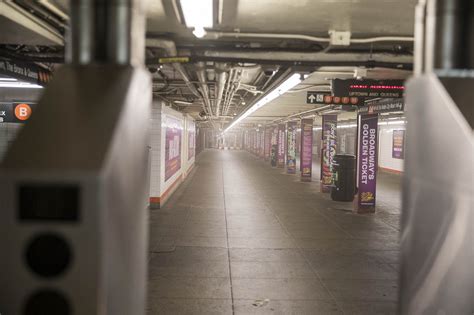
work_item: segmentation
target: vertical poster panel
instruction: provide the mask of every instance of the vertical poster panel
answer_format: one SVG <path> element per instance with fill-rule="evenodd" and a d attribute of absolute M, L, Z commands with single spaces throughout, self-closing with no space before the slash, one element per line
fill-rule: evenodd
<path fill-rule="evenodd" d="M 275 126 L 272 128 L 271 143 L 271 154 L 270 159 L 272 167 L 276 167 L 277 165 L 278 138 L 278 128 L 279 127 Z"/>
<path fill-rule="evenodd" d="M 287 127 L 287 173 L 290 174 L 295 174 L 296 172 L 296 140 L 297 126 L 297 122 L 288 122 Z"/>
<path fill-rule="evenodd" d="M 260 133 L 260 144 L 259 153 L 259 157 L 263 159 L 264 157 L 265 141 L 265 130 L 261 130 Z"/>
<path fill-rule="evenodd" d="M 392 152 L 392 158 L 399 159 L 404 159 L 404 152 L 405 134 L 405 130 L 393 130 Z"/>
<path fill-rule="evenodd" d="M 255 155 L 259 156 L 260 148 L 261 144 L 260 140 L 261 142 L 260 132 L 261 131 L 257 130 L 256 135 L 256 144 L 257 144 L 256 146 Z"/>
<path fill-rule="evenodd" d="M 372 114 L 368 115 L 359 115 L 359 132 L 358 137 L 359 141 L 358 150 L 358 186 L 357 211 L 359 213 L 375 212 L 376 198 L 376 183 L 377 165 L 378 143 L 378 114 Z"/>
<path fill-rule="evenodd" d="M 265 161 L 266 161 L 270 160 L 271 146 L 272 129 L 270 127 L 266 127 L 265 129 L 264 142 L 264 157 Z"/>
<path fill-rule="evenodd" d="M 278 131 L 277 142 L 278 140 L 277 149 L 277 167 L 282 168 L 286 167 L 285 166 L 285 124 L 282 124 L 278 125 Z"/>
<path fill-rule="evenodd" d="M 333 161 L 336 154 L 337 138 L 337 115 L 323 115 L 322 120 L 322 153 L 321 176 L 321 192 L 330 192 L 333 185 Z"/>
<path fill-rule="evenodd" d="M 196 146 L 196 136 L 195 123 L 193 122 L 189 122 L 188 133 L 188 160 L 190 160 L 195 156 Z"/>
<path fill-rule="evenodd" d="M 313 132 L 313 119 L 301 119 L 301 148 L 300 157 L 301 181 L 311 181 L 312 173 L 312 166 Z"/>
<path fill-rule="evenodd" d="M 168 115 L 164 115 L 165 131 L 165 182 L 175 174 L 181 169 L 181 145 L 183 128 L 183 124 L 182 120 Z"/>

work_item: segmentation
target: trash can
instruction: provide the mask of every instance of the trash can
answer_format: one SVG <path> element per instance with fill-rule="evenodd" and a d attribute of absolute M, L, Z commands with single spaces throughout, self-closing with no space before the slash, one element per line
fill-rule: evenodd
<path fill-rule="evenodd" d="M 276 167 L 277 165 L 277 144 L 276 146 L 275 144 L 271 146 L 271 165 L 272 167 Z"/>
<path fill-rule="evenodd" d="M 332 200 L 337 201 L 353 201 L 356 190 L 356 157 L 353 155 L 335 155 L 333 162 L 334 185 L 331 191 L 331 196 Z"/>

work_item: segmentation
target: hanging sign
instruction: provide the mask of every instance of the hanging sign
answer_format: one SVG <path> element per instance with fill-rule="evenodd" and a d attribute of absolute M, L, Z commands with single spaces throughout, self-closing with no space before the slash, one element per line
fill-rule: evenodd
<path fill-rule="evenodd" d="M 376 98 L 402 98 L 405 89 L 403 80 L 361 80 L 351 79 L 347 80 L 339 79 L 334 79 L 332 82 L 332 95 L 342 97 L 353 97 Z"/>
<path fill-rule="evenodd" d="M 35 84 L 41 85 L 45 85 L 51 80 L 52 76 L 51 72 L 43 69 L 35 65 L 19 62 L 14 61 L 0 60 L 0 74 L 2 74 L 23 81 Z"/>
<path fill-rule="evenodd" d="M 359 213 L 370 212 L 374 212 L 376 203 L 376 184 L 377 164 L 378 142 L 378 114 L 373 114 L 369 115 L 359 115 L 359 128 L 358 165 L 358 205 L 357 209 Z"/>
<path fill-rule="evenodd" d="M 290 174 L 295 174 L 296 172 L 296 140 L 297 126 L 297 122 L 288 122 L 287 125 L 287 173 Z"/>
<path fill-rule="evenodd" d="M 365 102 L 365 98 L 361 97 L 357 97 L 353 96 L 353 97 L 346 96 L 342 97 L 338 96 L 334 96 L 329 92 L 313 92 L 309 91 L 307 94 L 306 104 L 317 104 L 334 105 L 363 106 Z"/>
<path fill-rule="evenodd" d="M 322 120 L 322 149 L 321 180 L 321 192 L 330 192 L 333 185 L 333 166 L 334 158 L 336 154 L 337 136 L 337 115 L 323 115 Z"/>
<path fill-rule="evenodd" d="M 405 134 L 405 130 L 395 130 L 393 131 L 392 152 L 392 158 L 399 159 L 404 159 L 404 150 Z"/>
<path fill-rule="evenodd" d="M 382 100 L 373 101 L 368 103 L 367 106 L 360 107 L 358 111 L 360 115 L 361 114 L 389 113 L 390 112 L 400 112 L 404 111 L 404 99 L 380 99 Z"/>
<path fill-rule="evenodd" d="M 285 124 L 278 125 L 277 142 L 278 140 L 277 149 L 277 167 L 282 168 L 284 168 L 285 164 Z"/>
<path fill-rule="evenodd" d="M 163 57 L 158 59 L 158 61 L 160 64 L 179 63 L 189 63 L 190 59 L 189 57 L 184 57 L 177 56 L 173 57 Z"/>
<path fill-rule="evenodd" d="M 313 119 L 301 119 L 301 146 L 300 159 L 301 181 L 311 181 L 312 175 L 312 160 L 313 138 Z"/>

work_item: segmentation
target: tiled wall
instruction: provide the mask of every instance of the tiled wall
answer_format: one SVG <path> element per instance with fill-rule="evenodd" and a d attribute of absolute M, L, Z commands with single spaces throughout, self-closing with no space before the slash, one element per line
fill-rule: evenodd
<path fill-rule="evenodd" d="M 23 125 L 24 124 L 8 123 L 0 123 L 0 160 L 2 160 L 9 146 L 14 140 L 15 139 L 17 134 L 20 130 Z"/>
<path fill-rule="evenodd" d="M 43 89 L 35 89 L 13 88 L 0 88 L 0 102 L 14 102 L 18 101 L 33 102 L 37 102 L 42 94 Z M 14 140 L 17 134 L 20 130 L 24 124 L 10 123 L 0 123 L 0 161 L 2 160 L 9 146 Z"/>
<path fill-rule="evenodd" d="M 171 194 L 179 185 L 184 178 L 188 173 L 194 164 L 194 157 L 188 160 L 188 129 L 191 128 L 195 129 L 195 125 L 192 121 L 192 118 L 165 106 L 161 101 L 154 100 L 152 107 L 151 128 L 151 138 L 150 142 L 151 152 L 150 189 L 150 207 L 162 206 L 167 199 Z M 165 144 L 166 138 L 164 130 L 164 121 L 167 115 L 182 121 L 183 130 L 181 144 L 181 169 L 165 181 Z"/>
<path fill-rule="evenodd" d="M 150 145 L 151 149 L 150 180 L 150 196 L 154 196 L 158 197 L 161 195 L 160 190 L 160 183 L 161 161 L 161 119 L 162 115 L 161 106 L 161 102 L 154 101 L 152 106 L 151 117 L 151 130 Z"/>
<path fill-rule="evenodd" d="M 405 130 L 405 124 L 401 124 L 399 125 L 379 126 L 379 167 L 394 171 L 403 172 L 404 168 L 404 159 L 396 159 L 392 157 L 393 135 L 393 130 Z"/>

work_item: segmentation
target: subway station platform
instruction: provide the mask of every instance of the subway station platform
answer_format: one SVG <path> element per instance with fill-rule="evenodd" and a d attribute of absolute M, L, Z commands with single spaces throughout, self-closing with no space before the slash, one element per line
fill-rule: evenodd
<path fill-rule="evenodd" d="M 226 151 L 208 150 L 201 153 L 192 174 L 162 209 L 150 211 L 150 236 L 148 314 L 393 314 L 397 313 L 400 197 L 400 175 L 380 173 L 378 185 L 378 208 L 375 215 L 357 215 L 352 213 L 353 204 L 332 201 L 329 195 L 320 193 L 317 171 L 313 183 L 301 183 L 298 176 L 284 174 L 283 169 L 277 169 L 244 151 Z"/>

